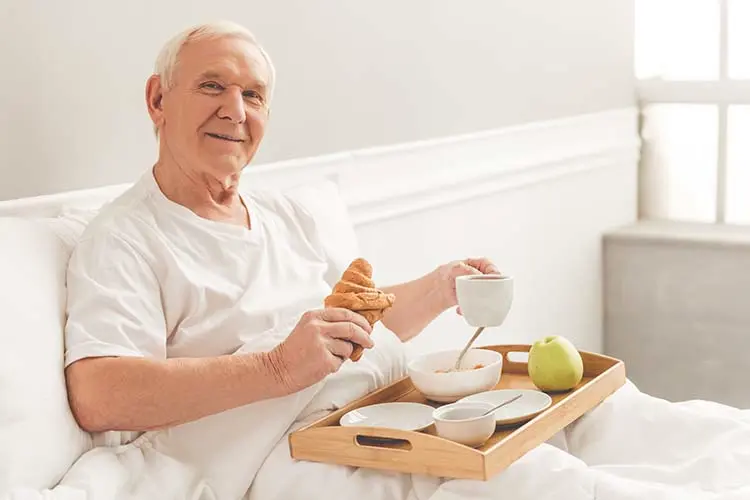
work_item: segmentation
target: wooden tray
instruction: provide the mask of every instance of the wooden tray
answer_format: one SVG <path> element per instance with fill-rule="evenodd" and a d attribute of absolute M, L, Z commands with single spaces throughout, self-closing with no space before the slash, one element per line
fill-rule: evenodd
<path fill-rule="evenodd" d="M 584 365 L 584 378 L 575 389 L 561 393 L 549 393 L 554 401 L 550 407 L 527 422 L 508 427 L 498 427 L 495 433 L 482 447 L 472 448 L 437 436 L 433 425 L 420 432 L 380 428 L 339 426 L 339 420 L 344 414 L 354 409 L 383 402 L 404 401 L 425 403 L 437 408 L 441 404 L 428 401 L 416 390 L 408 376 L 359 399 L 319 420 L 290 434 L 289 441 L 292 458 L 296 459 L 454 478 L 486 480 L 503 470 L 530 450 L 549 439 L 566 426 L 601 402 L 626 382 L 624 363 L 617 359 L 593 353 L 581 352 Z M 503 370 L 497 389 L 536 389 L 527 372 L 527 363 L 509 360 L 509 353 L 530 351 L 530 345 L 499 345 L 481 347 L 503 353 Z"/>

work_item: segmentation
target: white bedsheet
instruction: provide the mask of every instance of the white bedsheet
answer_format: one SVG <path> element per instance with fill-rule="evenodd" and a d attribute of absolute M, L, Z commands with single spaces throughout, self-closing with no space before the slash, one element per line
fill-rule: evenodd
<path fill-rule="evenodd" d="M 250 500 L 282 500 L 337 498 L 351 498 L 373 500 L 400 499 L 416 500 L 499 499 L 530 500 L 555 499 L 575 500 L 582 499 L 616 500 L 637 499 L 750 499 L 750 412 L 703 401 L 672 403 L 643 394 L 629 381 L 625 386 L 596 408 L 568 427 L 551 441 L 536 448 L 489 481 L 448 480 L 343 467 L 290 460 L 287 446 L 277 446 L 256 479 Z M 311 486 L 306 491 L 300 490 L 300 485 Z"/>
<path fill-rule="evenodd" d="M 300 413 L 309 420 L 401 375 L 402 363 L 372 372 L 389 356 L 402 356 L 401 347 L 385 332 L 375 341 L 386 346 L 378 355 L 352 366 L 329 384 L 289 398 L 210 417 L 165 433 L 145 434 L 132 443 L 114 448 L 97 448 L 82 457 L 52 491 L 14 491 L 7 497 L 13 500 L 236 499 L 242 497 L 250 481 L 254 481 L 247 500 L 301 500 L 354 498 L 358 500 L 561 499 L 627 500 L 632 499 L 750 499 L 750 412 L 703 401 L 671 403 L 643 394 L 631 382 L 551 440 L 533 450 L 489 481 L 451 480 L 291 460 L 285 433 L 271 434 L 257 427 L 256 420 L 246 420 L 247 412 L 269 411 L 278 424 L 276 431 Z M 259 455 L 261 439 L 272 443 L 270 456 Z"/>

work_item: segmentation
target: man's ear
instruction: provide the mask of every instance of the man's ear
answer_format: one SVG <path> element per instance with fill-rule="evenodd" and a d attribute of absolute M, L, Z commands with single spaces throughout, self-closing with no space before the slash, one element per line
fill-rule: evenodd
<path fill-rule="evenodd" d="M 152 75 L 147 81 L 146 86 L 146 100 L 148 112 L 155 127 L 159 128 L 162 124 L 164 120 L 162 104 L 163 100 L 163 90 L 160 76 L 156 75 Z"/>

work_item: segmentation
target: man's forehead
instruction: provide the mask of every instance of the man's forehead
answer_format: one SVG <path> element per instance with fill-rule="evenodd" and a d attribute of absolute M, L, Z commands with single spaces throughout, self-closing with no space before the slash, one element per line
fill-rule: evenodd
<path fill-rule="evenodd" d="M 193 79 L 202 77 L 228 80 L 244 86 L 255 85 L 267 86 L 270 77 L 268 64 L 257 46 L 248 41 L 238 37 L 221 37 L 221 38 L 202 40 L 190 42 L 184 46 L 180 54 L 178 66 L 183 70 L 183 76 Z"/>

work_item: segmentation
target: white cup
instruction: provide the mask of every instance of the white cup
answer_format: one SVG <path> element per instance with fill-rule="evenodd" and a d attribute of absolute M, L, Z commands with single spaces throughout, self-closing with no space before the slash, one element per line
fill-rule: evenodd
<path fill-rule="evenodd" d="M 472 447 L 478 447 L 482 445 L 494 434 L 496 427 L 496 418 L 494 412 L 484 415 L 496 405 L 480 402 L 459 402 L 437 408 L 433 413 L 433 418 L 438 436 L 453 441 Z"/>
<path fill-rule="evenodd" d="M 489 327 L 500 326 L 504 321 L 511 308 L 514 290 L 512 277 L 493 274 L 483 275 L 464 275 L 456 278 L 456 289 L 458 305 L 466 322 L 472 327 Z"/>

